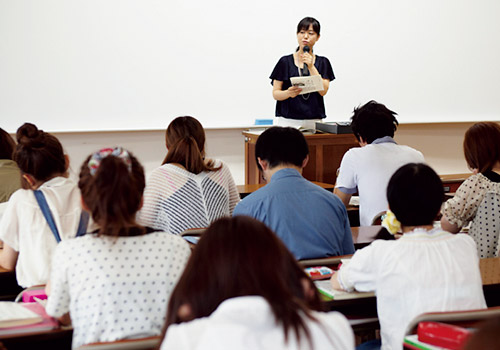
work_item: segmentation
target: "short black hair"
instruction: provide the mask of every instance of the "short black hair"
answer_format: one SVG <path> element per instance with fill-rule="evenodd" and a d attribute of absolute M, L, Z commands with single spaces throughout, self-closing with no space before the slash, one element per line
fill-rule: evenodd
<path fill-rule="evenodd" d="M 265 160 L 269 163 L 270 168 L 273 168 L 279 165 L 289 164 L 302 167 L 303 162 L 309 153 L 308 145 L 304 136 L 299 130 L 289 127 L 271 127 L 265 131 L 258 137 L 255 148 L 255 156 L 258 167 L 262 170 L 258 161 L 258 158 Z"/>
<path fill-rule="evenodd" d="M 298 23 L 297 28 L 297 33 L 298 33 L 302 30 L 306 30 L 306 32 L 309 28 L 311 24 L 312 25 L 314 32 L 319 35 L 320 33 L 320 23 L 315 18 L 311 17 L 305 17 Z"/>
<path fill-rule="evenodd" d="M 396 113 L 390 110 L 384 105 L 372 100 L 362 106 L 354 109 L 351 119 L 351 127 L 356 138 L 360 141 L 360 137 L 369 144 L 373 142 L 375 139 L 387 136 L 393 137 L 399 123 L 395 117 Z"/>
<path fill-rule="evenodd" d="M 441 180 L 434 170 L 427 165 L 420 163 L 410 163 L 398 169 L 390 179 L 387 189 L 387 198 L 390 209 L 403 226 L 419 226 L 432 224 L 440 210 L 444 197 L 444 192 Z"/>

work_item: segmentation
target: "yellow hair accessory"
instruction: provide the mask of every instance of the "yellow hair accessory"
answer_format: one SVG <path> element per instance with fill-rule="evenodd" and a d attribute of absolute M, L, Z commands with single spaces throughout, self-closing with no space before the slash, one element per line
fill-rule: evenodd
<path fill-rule="evenodd" d="M 397 219 L 393 212 L 389 210 L 387 210 L 384 218 L 382 222 L 382 226 L 387 229 L 388 232 L 393 235 L 401 231 L 401 224 Z"/>

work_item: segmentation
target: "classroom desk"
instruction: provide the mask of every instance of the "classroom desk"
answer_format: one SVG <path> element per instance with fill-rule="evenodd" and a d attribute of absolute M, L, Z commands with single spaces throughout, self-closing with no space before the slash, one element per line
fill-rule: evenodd
<path fill-rule="evenodd" d="M 30 333 L 26 333 L 15 335 L 8 335 L 0 336 L 0 345 L 2 344 L 9 350 L 41 349 L 62 350 L 67 350 L 71 349 L 72 336 L 73 330 L 70 326 L 64 328 L 60 328 L 48 331 Z"/>

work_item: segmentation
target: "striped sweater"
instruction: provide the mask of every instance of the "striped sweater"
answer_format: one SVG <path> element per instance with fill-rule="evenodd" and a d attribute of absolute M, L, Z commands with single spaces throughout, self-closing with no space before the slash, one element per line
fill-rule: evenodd
<path fill-rule="evenodd" d="M 140 224 L 177 235 L 186 229 L 207 227 L 212 222 L 220 217 L 231 216 L 234 208 L 240 199 L 234 180 L 227 166 L 220 161 L 216 161 L 215 166 L 223 165 L 221 169 L 216 171 L 193 174 L 182 168 L 171 164 L 166 164 L 154 170 L 147 183 L 144 195 L 144 205 L 138 215 L 138 220 Z"/>

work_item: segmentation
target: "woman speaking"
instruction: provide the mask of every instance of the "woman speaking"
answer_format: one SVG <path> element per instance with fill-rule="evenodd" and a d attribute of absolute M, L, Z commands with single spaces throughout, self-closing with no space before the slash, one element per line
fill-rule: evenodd
<path fill-rule="evenodd" d="M 277 125 L 285 125 L 309 128 L 314 128 L 315 122 L 326 117 L 323 97 L 328 92 L 330 81 L 335 79 L 332 67 L 329 61 L 326 57 L 315 55 L 313 50 L 314 46 L 320 37 L 320 23 L 315 19 L 311 17 L 306 17 L 300 21 L 297 27 L 297 38 L 299 46 L 295 53 L 281 57 L 274 69 L 270 77 L 273 87 L 273 97 L 277 101 L 276 108 Z M 305 76 L 308 75 L 320 75 L 323 83 L 323 90 L 306 94 L 300 94 L 301 88 L 291 85 L 290 78 L 296 76 Z"/>

